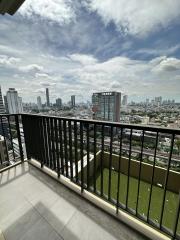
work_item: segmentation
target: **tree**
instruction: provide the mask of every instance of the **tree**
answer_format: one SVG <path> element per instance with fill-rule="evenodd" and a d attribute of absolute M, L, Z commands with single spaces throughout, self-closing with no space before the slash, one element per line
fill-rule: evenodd
<path fill-rule="evenodd" d="M 178 155 L 180 155 L 180 139 L 178 139 L 178 141 L 177 139 L 175 143 L 178 149 Z"/>

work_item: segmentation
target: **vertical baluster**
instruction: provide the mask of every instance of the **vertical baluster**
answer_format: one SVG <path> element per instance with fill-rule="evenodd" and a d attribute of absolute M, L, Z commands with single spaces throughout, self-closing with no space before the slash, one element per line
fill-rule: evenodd
<path fill-rule="evenodd" d="M 70 168 L 70 177 L 72 181 L 73 179 L 73 164 L 72 159 L 73 161 L 72 156 L 72 130 L 71 121 L 72 120 L 68 121 L 69 129 L 69 154 Z"/>
<path fill-rule="evenodd" d="M 52 118 L 50 119 L 51 129 L 51 134 L 52 148 L 53 163 L 53 165 L 52 169 L 56 170 L 56 160 L 55 145 L 55 141 L 54 126 L 54 118 Z"/>
<path fill-rule="evenodd" d="M 15 161 L 15 156 L 14 147 L 12 135 L 12 131 L 10 121 L 10 117 L 9 116 L 7 117 L 8 121 L 9 130 L 11 145 L 13 154 L 13 158 Z"/>
<path fill-rule="evenodd" d="M 129 189 L 130 174 L 131 156 L 132 151 L 131 153 L 132 143 L 132 134 L 133 130 L 131 128 L 130 135 L 130 139 L 129 152 L 128 167 L 128 175 L 127 173 L 128 177 L 127 182 L 127 187 L 126 202 L 126 210 L 128 207 L 128 203 Z"/>
<path fill-rule="evenodd" d="M 45 117 L 42 117 L 43 130 L 44 144 L 44 164 L 47 165 L 48 165 L 49 160 L 48 149 L 47 134 L 46 121 Z"/>
<path fill-rule="evenodd" d="M 59 143 L 58 132 L 57 123 L 57 119 L 54 119 L 54 123 L 55 135 L 56 148 L 56 152 L 57 166 L 57 173 L 59 179 L 60 176 L 60 169 L 59 154 Z"/>
<path fill-rule="evenodd" d="M 22 115 L 22 122 L 24 135 L 24 139 L 26 148 L 27 159 L 29 160 L 31 157 L 31 153 L 32 147 L 30 145 L 30 136 L 31 136 L 29 132 L 28 121 L 28 117 L 24 115 Z M 14 153 L 14 160 L 15 158 L 15 151 Z M 14 144 L 12 145 L 14 146 Z M 13 148 L 14 151 L 14 147 Z"/>
<path fill-rule="evenodd" d="M 48 146 L 49 158 L 49 163 L 48 168 L 49 166 L 52 170 L 52 155 L 51 144 L 51 140 L 50 129 L 49 118 L 47 117 L 46 119 L 47 127 L 48 139 L 47 137 L 48 142 Z"/>
<path fill-rule="evenodd" d="M 175 222 L 173 232 L 173 236 L 172 234 L 173 238 L 171 239 L 176 239 L 178 225 L 180 212 L 180 190 L 179 192 L 178 207 L 177 206 L 176 215 Z"/>
<path fill-rule="evenodd" d="M 17 134 L 19 149 L 20 157 L 21 161 L 24 161 L 24 157 L 23 152 L 22 144 L 20 132 L 19 120 L 19 116 L 17 115 L 15 115 L 15 121 Z"/>
<path fill-rule="evenodd" d="M 33 116 L 33 120 L 35 125 L 34 126 L 35 139 L 34 137 L 35 145 L 35 159 L 39 161 L 40 161 L 40 156 L 39 152 L 40 154 L 39 147 L 39 131 L 38 120 L 37 116 Z"/>
<path fill-rule="evenodd" d="M 140 156 L 139 167 L 138 182 L 137 198 L 136 203 L 136 217 L 138 213 L 139 198 L 140 189 L 141 179 L 141 172 L 143 157 L 143 153 L 144 139 L 144 129 L 143 132 L 141 142 L 141 151 Z"/>
<path fill-rule="evenodd" d="M 65 162 L 66 176 L 67 178 L 69 176 L 68 171 L 68 160 L 67 145 L 67 135 L 66 124 L 66 120 L 64 120 L 63 123 L 64 137 L 64 143 L 65 157 Z"/>
<path fill-rule="evenodd" d="M 39 145 L 40 149 L 39 150 L 40 154 L 41 166 L 42 167 L 44 166 L 45 158 L 44 142 L 43 126 L 42 117 L 38 117 L 38 120 L 37 118 L 39 125 L 39 129 L 38 127 L 39 133 Z"/>
<path fill-rule="evenodd" d="M 74 125 L 74 141 L 75 155 L 75 171 L 76 183 L 78 183 L 78 160 L 77 145 L 77 123 L 75 120 Z"/>
<path fill-rule="evenodd" d="M 156 140 L 154 153 L 153 166 L 151 181 L 151 184 L 149 198 L 148 208 L 147 215 L 147 222 L 149 222 L 150 209 L 152 196 L 152 192 L 154 179 L 155 170 L 156 160 L 157 149 L 159 136 L 159 132 L 157 132 L 156 136 Z"/>
<path fill-rule="evenodd" d="M 104 194 L 103 191 L 103 184 L 104 186 L 103 182 L 104 178 L 103 180 L 104 176 L 103 178 L 103 171 L 104 165 L 103 167 L 104 155 L 104 125 L 102 125 L 102 132 L 101 136 L 102 134 L 101 145 L 101 158 L 100 162 L 101 174 L 101 194 L 102 198 Z"/>
<path fill-rule="evenodd" d="M 120 187 L 120 182 L 121 168 L 121 164 L 122 150 L 122 140 L 123 128 L 121 128 L 120 139 L 119 138 L 120 142 L 120 149 L 119 156 L 118 171 L 118 175 L 117 190 L 117 194 L 116 209 L 116 214 L 118 214 L 119 202 Z"/>
<path fill-rule="evenodd" d="M 89 184 L 90 179 L 88 178 L 90 178 L 89 173 L 89 166 L 90 168 L 89 163 L 89 156 L 90 158 L 89 153 L 89 123 L 87 123 L 87 135 L 86 133 L 87 141 L 87 188 L 89 191 L 90 182 Z"/>
<path fill-rule="evenodd" d="M 160 229 L 162 229 L 162 223 L 164 212 L 165 202 L 167 187 L 169 175 L 169 172 L 171 164 L 171 159 L 173 151 L 174 141 L 175 136 L 176 135 L 172 134 L 171 147 L 168 161 L 168 165 L 167 167 L 165 180 L 164 189 L 163 198 L 163 202 L 161 211 L 160 222 Z"/>
<path fill-rule="evenodd" d="M 31 159 L 32 154 L 33 150 L 33 148 L 31 144 L 32 132 L 33 131 L 29 131 L 29 126 L 30 116 L 28 116 L 22 115 L 22 121 L 23 127 L 24 137 L 26 148 L 27 158 L 28 160 Z"/>
<path fill-rule="evenodd" d="M 83 154 L 83 122 L 80 122 L 80 148 L 81 162 L 81 192 L 83 192 L 84 186 L 84 169 Z"/>
<path fill-rule="evenodd" d="M 110 131 L 110 147 L 109 162 L 109 177 L 108 192 L 108 199 L 110 202 L 111 198 L 111 177 L 112 173 L 111 175 L 112 169 L 112 150 L 113 136 L 113 126 L 111 126 Z"/>
<path fill-rule="evenodd" d="M 59 130 L 60 144 L 60 150 L 61 164 L 61 172 L 64 176 L 64 160 L 63 147 L 62 132 L 62 122 L 63 121 L 59 120 Z"/>
<path fill-rule="evenodd" d="M 94 124 L 94 161 L 93 176 L 93 182 L 94 192 L 96 192 L 96 124 Z"/>

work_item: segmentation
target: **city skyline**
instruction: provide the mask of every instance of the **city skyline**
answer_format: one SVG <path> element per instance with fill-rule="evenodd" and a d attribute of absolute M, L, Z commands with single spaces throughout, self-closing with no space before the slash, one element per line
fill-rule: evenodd
<path fill-rule="evenodd" d="M 3 92 L 6 88 L 15 87 L 26 102 L 30 102 L 38 96 L 44 97 L 44 88 L 48 87 L 53 101 L 60 96 L 66 102 L 71 95 L 76 95 L 77 102 L 90 100 L 93 92 L 104 91 L 119 91 L 129 96 L 129 100 L 139 100 L 160 95 L 164 98 L 174 99 L 180 102 L 180 46 L 179 42 L 180 34 L 178 30 L 180 26 L 180 2 L 175 0 L 172 5 L 171 1 L 165 1 L 160 4 L 156 1 L 151 1 L 151 9 L 146 1 L 129 1 L 117 0 L 112 3 L 108 0 L 102 1 L 91 1 L 54 0 L 45 2 L 41 1 L 27 0 L 13 17 L 7 16 L 0 16 L 0 27 L 1 31 L 0 46 L 0 83 Z M 22 31 L 17 31 L 18 27 Z"/>

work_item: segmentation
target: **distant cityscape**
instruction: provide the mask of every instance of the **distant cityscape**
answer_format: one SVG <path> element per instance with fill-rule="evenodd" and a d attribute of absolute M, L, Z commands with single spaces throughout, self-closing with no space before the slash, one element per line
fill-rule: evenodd
<path fill-rule="evenodd" d="M 128 95 L 122 95 L 122 93 L 114 91 L 115 92 L 105 92 L 93 93 L 92 98 L 92 102 L 88 101 L 85 103 L 77 103 L 75 94 L 69 97 L 69 102 L 65 103 L 60 97 L 56 99 L 54 103 L 52 103 L 50 93 L 48 88 L 45 89 L 44 94 L 47 102 L 42 102 L 41 96 L 37 96 L 37 100 L 32 103 L 24 103 L 18 92 L 15 88 L 9 88 L 4 96 L 4 102 L 3 99 L 3 95 L 0 88 L 0 113 L 10 113 L 8 114 L 26 113 L 50 115 L 65 117 L 88 119 L 93 119 L 132 124 L 139 124 L 159 126 L 173 128 L 180 128 L 180 103 L 176 103 L 174 99 L 163 99 L 161 95 L 152 99 L 147 98 L 146 100 L 138 103 L 134 101 L 128 102 Z"/>

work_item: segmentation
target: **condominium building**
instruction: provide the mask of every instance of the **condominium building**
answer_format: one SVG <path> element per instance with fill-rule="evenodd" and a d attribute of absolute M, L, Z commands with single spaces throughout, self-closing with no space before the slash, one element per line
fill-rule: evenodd
<path fill-rule="evenodd" d="M 93 107 L 92 109 L 94 114 L 94 118 L 100 120 L 105 120 L 109 121 L 118 122 L 120 121 L 120 115 L 121 97 L 121 93 L 119 92 L 101 92 L 97 93 L 93 93 L 92 100 Z"/>
<path fill-rule="evenodd" d="M 42 104 L 41 97 L 39 95 L 37 98 L 37 102 L 38 110 L 42 110 Z"/>
<path fill-rule="evenodd" d="M 71 98 L 71 107 L 74 108 L 75 106 L 75 95 L 72 95 Z"/>
<path fill-rule="evenodd" d="M 6 145 L 5 141 L 3 136 L 0 135 L 0 169 L 2 165 L 6 163 L 8 163 L 8 157 Z"/>
<path fill-rule="evenodd" d="M 46 88 L 46 106 L 49 107 L 50 107 L 50 101 L 49 94 L 49 90 L 50 89 Z"/>
<path fill-rule="evenodd" d="M 128 96 L 126 95 L 124 95 L 122 100 L 122 104 L 123 106 L 127 106 L 128 102 Z"/>
<path fill-rule="evenodd" d="M 9 88 L 9 90 L 7 92 L 6 97 L 8 109 L 8 113 L 11 114 L 16 114 L 21 113 L 23 112 L 22 99 L 22 98 L 18 96 L 18 92 L 14 89 L 16 88 Z"/>
<path fill-rule="evenodd" d="M 57 99 L 56 100 L 56 107 L 61 108 L 62 108 L 62 100 L 63 99 L 59 98 Z"/>
<path fill-rule="evenodd" d="M 3 101 L 1 89 L 1 86 L 0 88 L 0 112 L 1 114 L 5 113 L 5 111 Z"/>

